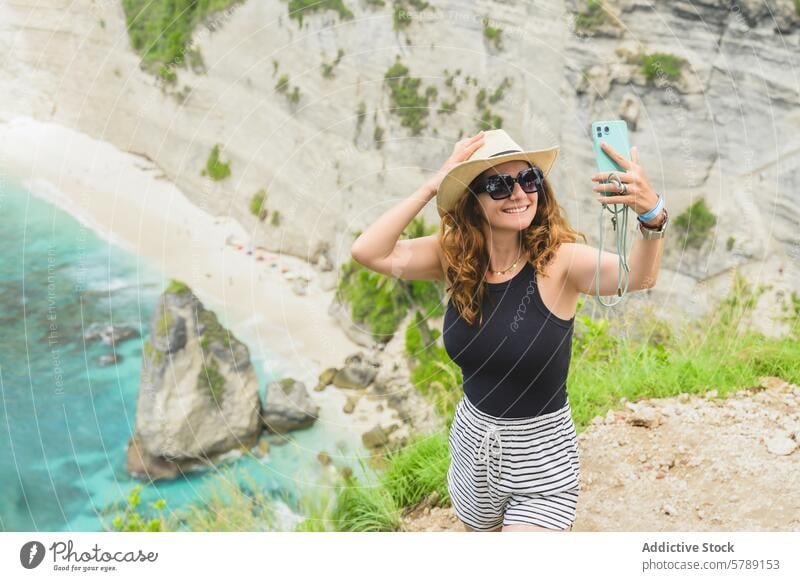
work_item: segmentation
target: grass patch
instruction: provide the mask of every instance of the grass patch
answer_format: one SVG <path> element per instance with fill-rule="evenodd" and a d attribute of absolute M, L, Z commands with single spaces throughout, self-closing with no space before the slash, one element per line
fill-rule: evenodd
<path fill-rule="evenodd" d="M 446 474 L 449 466 L 449 442 L 443 431 L 429 436 L 415 438 L 407 445 L 401 449 L 390 452 L 387 456 L 387 468 L 383 475 L 382 481 L 396 506 L 403 508 L 412 507 L 425 499 L 434 492 L 438 493 L 439 505 L 449 504 Z"/>
<path fill-rule="evenodd" d="M 706 204 L 704 198 L 700 199 L 675 218 L 675 225 L 683 240 L 683 244 L 687 247 L 694 248 L 701 248 L 708 239 L 716 222 L 716 218 Z"/>
<path fill-rule="evenodd" d="M 672 54 L 659 52 L 645 55 L 642 58 L 641 69 L 648 83 L 652 83 L 659 77 L 664 78 L 670 81 L 674 81 L 679 78 L 682 69 L 686 63 L 685 59 Z"/>
<path fill-rule="evenodd" d="M 336 531 L 358 532 L 397 531 L 400 527 L 400 514 L 399 509 L 388 491 L 384 486 L 375 486 L 363 485 L 355 478 L 350 478 L 342 489 L 338 491 L 336 506 L 331 515 Z"/>
<path fill-rule="evenodd" d="M 215 181 L 219 181 L 229 177 L 231 173 L 230 162 L 223 162 L 220 157 L 220 146 L 215 144 L 210 153 L 205 168 L 201 171 L 201 175 L 209 177 Z"/>

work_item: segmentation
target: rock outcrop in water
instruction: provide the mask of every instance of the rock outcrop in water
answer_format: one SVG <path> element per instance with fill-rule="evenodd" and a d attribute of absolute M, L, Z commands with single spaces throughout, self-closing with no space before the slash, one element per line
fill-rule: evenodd
<path fill-rule="evenodd" d="M 284 378 L 278 381 L 274 381 L 267 384 L 265 398 L 266 402 L 264 411 L 262 416 L 266 429 L 270 432 L 281 434 L 293 430 L 304 429 L 312 426 L 319 415 L 319 406 L 312 401 L 304 383 L 290 378 Z"/>
<path fill-rule="evenodd" d="M 210 462 L 231 451 L 255 446 L 262 429 L 260 418 L 261 407 L 256 376 L 247 346 L 222 327 L 214 313 L 206 309 L 188 287 L 174 282 L 162 295 L 150 324 L 150 339 L 145 343 L 137 408 L 135 433 L 129 443 L 127 468 L 130 475 L 154 478 L 170 478 Z"/>

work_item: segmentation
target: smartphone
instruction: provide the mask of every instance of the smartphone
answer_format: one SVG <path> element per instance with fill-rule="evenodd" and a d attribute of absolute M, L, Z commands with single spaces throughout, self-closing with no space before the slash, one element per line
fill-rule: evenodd
<path fill-rule="evenodd" d="M 597 169 L 600 172 L 607 172 L 612 171 L 623 172 L 626 170 L 616 163 L 601 147 L 601 143 L 606 142 L 626 159 L 631 160 L 627 125 L 624 120 L 611 120 L 607 121 L 599 121 L 592 123 L 591 130 Z M 612 192 L 603 192 L 608 195 Z"/>

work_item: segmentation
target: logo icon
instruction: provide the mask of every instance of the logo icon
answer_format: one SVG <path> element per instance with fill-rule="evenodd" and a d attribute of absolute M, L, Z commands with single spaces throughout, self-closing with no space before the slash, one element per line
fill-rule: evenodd
<path fill-rule="evenodd" d="M 36 568 L 43 560 L 45 556 L 45 547 L 41 542 L 35 541 L 29 541 L 23 545 L 20 551 L 20 561 L 23 567 L 30 569 Z"/>

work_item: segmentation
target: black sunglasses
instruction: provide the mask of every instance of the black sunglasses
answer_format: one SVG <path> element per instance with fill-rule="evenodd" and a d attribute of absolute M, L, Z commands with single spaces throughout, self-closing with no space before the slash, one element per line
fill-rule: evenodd
<path fill-rule="evenodd" d="M 519 172 L 516 177 L 509 174 L 499 174 L 487 176 L 480 176 L 474 180 L 469 187 L 469 191 L 474 194 L 479 194 L 484 192 L 489 193 L 493 200 L 501 200 L 510 197 L 513 191 L 515 183 L 519 183 L 520 187 L 525 193 L 529 194 L 537 192 L 544 193 L 543 181 L 544 177 L 542 170 L 536 166 L 532 166 Z"/>

